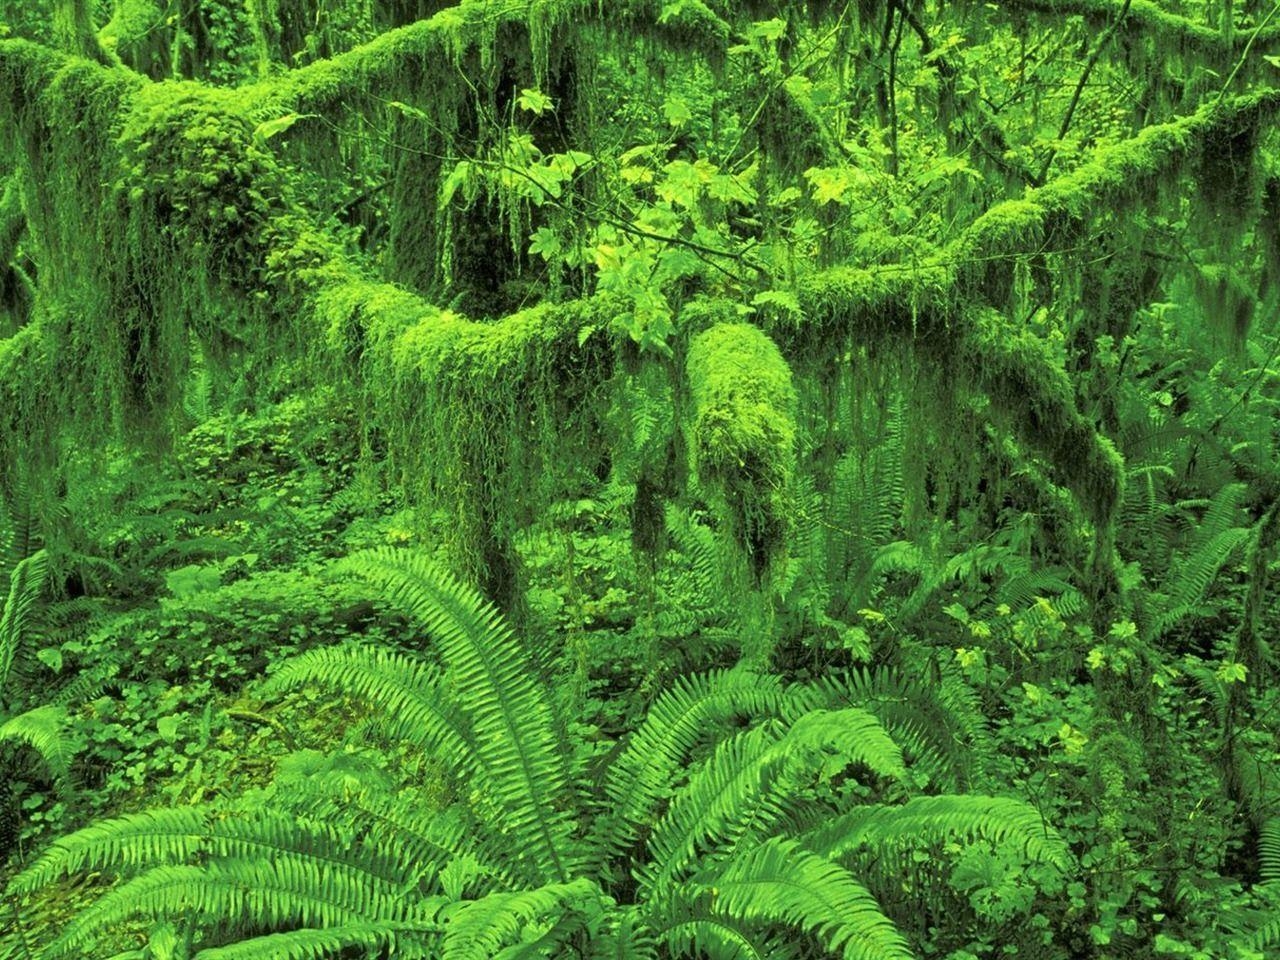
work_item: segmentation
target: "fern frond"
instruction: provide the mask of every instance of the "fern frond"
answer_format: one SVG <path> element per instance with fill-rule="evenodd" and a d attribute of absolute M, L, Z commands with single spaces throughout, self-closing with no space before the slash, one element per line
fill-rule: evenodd
<path fill-rule="evenodd" d="M 885 545 L 877 550 L 868 575 L 874 578 L 891 573 L 909 574 L 924 577 L 925 566 L 923 553 L 918 545 L 908 541 L 899 540 Z"/>
<path fill-rule="evenodd" d="M 405 958 L 426 956 L 425 949 L 414 950 L 412 933 L 422 933 L 425 925 L 358 922 L 352 924 L 321 928 L 308 928 L 250 938 L 225 946 L 200 950 L 195 960 L 319 960 L 323 958 L 348 955 L 347 951 L 358 948 L 366 951 L 365 955 L 390 956 Z M 410 934 L 402 939 L 397 934 Z M 431 925 L 424 928 L 429 931 L 435 927 Z"/>
<path fill-rule="evenodd" d="M 35 863 L 18 874 L 10 882 L 6 892 L 12 896 L 30 893 L 74 873 L 91 870 L 142 868 L 160 863 L 176 863 L 189 859 L 205 842 L 214 818 L 213 808 L 207 806 L 189 807 L 148 811 L 97 822 L 54 841 Z"/>
<path fill-rule="evenodd" d="M 103 931 L 133 917 L 158 918 L 193 915 L 234 930 L 291 926 L 328 927 L 380 922 L 428 924 L 447 898 L 406 898 L 398 887 L 350 867 L 301 856 L 280 856 L 273 859 L 221 860 L 204 866 L 172 865 L 157 867 L 111 890 L 78 916 L 46 950 L 51 958 L 81 951 Z"/>
<path fill-rule="evenodd" d="M 617 920 L 612 929 L 599 936 L 592 937 L 590 945 L 590 960 L 657 960 L 657 938 L 639 917 L 636 907 L 628 907 L 617 911 Z"/>
<path fill-rule="evenodd" d="M 352 797 L 344 787 L 340 796 L 318 794 L 282 798 L 291 809 L 313 821 L 344 824 L 355 835 L 363 837 L 366 845 L 376 844 L 381 856 L 392 862 L 413 865 L 420 881 L 435 877 L 452 862 L 460 858 L 469 858 L 477 875 L 468 888 L 485 890 L 495 885 L 516 886 L 526 880 L 514 866 L 505 862 L 507 852 L 496 848 L 501 840 L 489 843 L 470 818 L 458 814 L 457 808 L 441 812 L 423 808 L 420 799 L 413 797 L 393 797 L 383 791 L 363 791 Z"/>
<path fill-rule="evenodd" d="M 1158 637 L 1193 611 L 1231 555 L 1248 539 L 1250 532 L 1247 528 L 1231 528 L 1217 533 L 1207 540 L 1198 544 L 1191 554 L 1180 558 L 1175 567 L 1176 573 L 1165 589 L 1167 597 L 1152 625 L 1152 636 Z"/>
<path fill-rule="evenodd" d="M 785 752 L 778 749 L 784 729 L 776 720 L 719 743 L 711 757 L 692 773 L 688 783 L 677 792 L 664 816 L 655 826 L 649 842 L 650 859 L 637 873 L 648 897 L 661 896 L 673 881 L 697 862 L 702 851 L 737 842 L 749 827 L 776 823 L 783 810 L 772 784 L 786 761 Z"/>
<path fill-rule="evenodd" d="M 481 756 L 475 747 L 473 734 L 445 691 L 439 672 L 428 664 L 393 651 L 369 647 L 333 647 L 316 649 L 289 660 L 261 688 L 265 697 L 312 683 L 359 698 L 377 706 L 371 722 L 389 738 L 407 740 L 450 767 L 461 778 L 476 774 Z"/>
<path fill-rule="evenodd" d="M 10 740 L 24 743 L 37 753 L 48 768 L 59 791 L 65 795 L 69 795 L 73 787 L 71 764 L 74 757 L 74 747 L 66 732 L 66 713 L 59 705 L 45 705 L 6 719 L 0 726 L 0 742 Z"/>
<path fill-rule="evenodd" d="M 812 684 L 788 689 L 787 717 L 797 718 L 815 709 L 861 708 L 869 711 L 879 719 L 896 745 L 910 758 L 921 764 L 932 780 L 951 789 L 966 784 L 985 759 L 988 740 L 981 715 L 968 701 L 942 686 L 907 680 L 894 670 L 880 668 L 855 670 L 843 675 L 828 675 Z"/>
<path fill-rule="evenodd" d="M 865 849 L 876 851 L 903 846 L 931 846 L 949 841 L 981 839 L 999 845 L 1009 845 L 1019 848 L 1029 859 L 1054 865 L 1065 872 L 1069 868 L 1070 856 L 1065 842 L 1046 822 L 1038 810 L 1024 801 L 1011 798 L 974 795 L 944 795 L 914 798 L 901 805 L 870 805 L 857 807 L 810 832 L 803 838 L 809 848 L 834 859 Z"/>
<path fill-rule="evenodd" d="M 30 621 L 32 611 L 42 590 L 47 571 L 47 559 L 44 551 L 37 552 L 20 560 L 13 569 L 8 584 L 8 594 L 0 613 L 0 698 L 3 698 L 6 683 L 12 665 Z"/>
<path fill-rule="evenodd" d="M 503 944 L 515 938 L 527 924 L 565 907 L 589 900 L 598 900 L 602 893 L 593 881 L 581 877 L 568 883 L 547 885 L 534 890 L 494 893 L 478 900 L 451 904 L 439 913 L 446 929 L 441 954 L 442 960 L 487 960 L 495 955 Z"/>
<path fill-rule="evenodd" d="M 784 739 L 784 747 L 791 758 L 807 754 L 836 756 L 848 763 L 860 764 L 882 778 L 899 781 L 906 779 L 907 772 L 902 750 L 889 734 L 879 717 L 869 710 L 857 706 L 842 709 L 809 711 L 794 722 Z"/>
<path fill-rule="evenodd" d="M 1265 951 L 1280 945 L 1280 908 L 1274 907 L 1263 915 L 1264 919 L 1244 939 L 1245 944 L 1254 951 Z M 1255 888 L 1256 892 L 1270 894 L 1271 903 L 1275 904 L 1280 898 L 1280 882 L 1271 880 Z"/>
<path fill-rule="evenodd" d="M 653 702 L 644 720 L 611 767 L 603 790 L 611 805 L 599 846 L 602 854 L 620 853 L 634 843 L 643 827 L 653 821 L 659 803 L 668 796 L 690 751 L 710 732 L 716 732 L 735 717 L 761 718 L 779 714 L 784 695 L 778 679 L 739 669 L 680 678 Z"/>
<path fill-rule="evenodd" d="M 757 934 L 743 929 L 731 920 L 701 916 L 674 923 L 663 931 L 662 938 L 673 956 L 709 957 L 713 960 L 774 960 L 772 945 Z"/>
<path fill-rule="evenodd" d="M 783 726 L 773 721 L 720 743 L 710 758 L 692 772 L 688 783 L 676 793 L 650 839 L 651 861 L 638 875 L 653 896 L 710 851 L 734 849 L 779 831 L 777 826 L 804 801 L 806 789 L 828 757 L 864 765 L 878 775 L 899 779 L 907 775 L 901 752 L 874 715 L 858 708 L 812 711 L 783 732 Z"/>
<path fill-rule="evenodd" d="M 31 501 L 27 480 L 19 475 L 15 480 L 15 488 L 10 502 L 0 493 L 0 584 L 5 583 L 22 560 L 35 554 L 39 546 L 36 521 L 29 508 Z"/>
<path fill-rule="evenodd" d="M 899 932 L 867 890 L 844 867 L 823 858 L 791 839 L 775 838 L 732 860 L 724 869 L 704 879 L 701 890 L 709 898 L 711 914 L 756 925 L 783 924 L 816 937 L 825 949 L 849 960 L 908 960 L 913 956 Z"/>
<path fill-rule="evenodd" d="M 269 809 L 229 816 L 210 805 L 181 808 L 152 810 L 101 821 L 56 840 L 35 863 L 12 879 L 8 889 L 9 894 L 29 893 L 70 874 L 91 871 L 131 872 L 203 859 L 260 859 L 265 861 L 294 856 L 308 857 L 318 865 L 331 864 L 365 872 L 381 882 L 403 886 L 420 882 L 423 865 L 399 860 L 401 851 L 393 845 L 380 847 L 377 836 L 366 836 L 361 844 L 353 844 L 351 833 L 336 822 L 320 822 Z"/>
<path fill-rule="evenodd" d="M 530 657 L 492 605 L 423 555 L 383 547 L 355 555 L 343 565 L 381 588 L 386 599 L 420 620 L 437 642 L 461 711 L 472 721 L 476 757 L 488 772 L 494 797 L 504 811 L 503 823 L 517 849 L 527 853 L 545 877 L 565 881 L 576 872 L 580 856 L 572 835 L 573 796 L 569 788 L 567 762 L 561 752 L 552 698 L 536 677 Z"/>
<path fill-rule="evenodd" d="M 1272 817 L 1262 824 L 1259 830 L 1259 845 L 1260 875 L 1263 881 L 1271 881 L 1280 880 L 1280 817 Z"/>

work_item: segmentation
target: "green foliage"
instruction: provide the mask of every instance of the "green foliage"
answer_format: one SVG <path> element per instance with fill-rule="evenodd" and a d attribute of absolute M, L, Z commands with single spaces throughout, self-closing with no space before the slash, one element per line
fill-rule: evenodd
<path fill-rule="evenodd" d="M 1277 945 L 1276 558 L 1280 168 L 1275 161 L 1280 28 L 1266 5 L 1110 0 L 1014 0 L 999 4 L 541 0 L 39 0 L 0 3 L 0 495 L 40 520 L 0 518 L 1 847 L 23 861 L 83 814 L 106 820 L 55 843 L 8 906 L 0 953 L 119 956 L 854 957 L 1190 957 L 1258 960 Z M 63 884 L 66 875 L 122 875 L 111 889 Z"/>
<path fill-rule="evenodd" d="M 864 708 L 808 709 L 809 691 L 792 692 L 742 671 L 698 678 L 660 698 L 604 776 L 608 811 L 597 817 L 587 798 L 593 776 L 567 753 L 555 711 L 527 651 L 490 605 L 419 555 L 383 550 L 355 556 L 342 566 L 368 579 L 387 600 L 412 612 L 438 645 L 442 673 L 419 661 L 370 649 L 318 650 L 286 665 L 267 685 L 275 691 L 309 682 L 352 691 L 374 703 L 373 723 L 442 761 L 469 798 L 451 814 L 399 808 L 375 785 L 325 801 L 327 777 L 282 786 L 276 803 L 247 802 L 238 808 L 180 807 L 103 821 L 60 840 L 11 884 L 10 893 L 30 893 L 67 874 L 107 868 L 137 874 L 83 911 L 48 948 L 47 956 L 67 955 L 127 917 L 195 917 L 220 940 L 251 929 L 268 939 L 208 950 L 210 957 L 270 949 L 272 956 L 321 956 L 354 943 L 398 942 L 411 956 L 435 943 L 445 956 L 488 956 L 516 937 L 563 945 L 580 937 L 619 952 L 642 933 L 680 949 L 697 945 L 728 956 L 716 928 L 751 931 L 782 923 L 849 957 L 911 956 L 906 943 L 856 874 L 785 835 L 793 826 L 849 805 L 820 786 L 853 777 L 869 785 L 907 782 L 905 758 L 873 711 Z M 903 837 L 979 837 L 1066 869 L 1061 843 L 1030 806 L 1015 800 L 958 796 L 852 809 L 830 822 L 858 824 L 848 836 L 825 827 L 812 834 L 817 848 L 834 856 L 866 844 L 895 848 Z M 624 867 L 641 841 L 646 857 L 636 870 L 635 909 L 617 902 Z M 695 748 L 718 730 L 711 754 L 690 764 Z M 736 715 L 764 720 L 736 734 L 728 722 Z"/>

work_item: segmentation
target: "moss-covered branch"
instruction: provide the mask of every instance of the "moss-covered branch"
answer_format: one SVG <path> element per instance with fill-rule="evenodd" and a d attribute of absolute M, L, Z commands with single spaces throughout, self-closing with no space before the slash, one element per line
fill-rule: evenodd
<path fill-rule="evenodd" d="M 957 381 L 990 395 L 1022 441 L 1052 464 L 1056 478 L 1072 491 L 1096 526 L 1095 587 L 1100 600 L 1115 592 L 1114 525 L 1122 494 L 1123 466 L 1113 445 L 1080 415 L 1061 363 L 1037 340 L 993 311 L 974 310 L 975 303 L 1004 309 L 1017 256 L 1042 255 L 1056 241 L 1075 240 L 1096 213 L 1144 203 L 1152 184 L 1175 174 L 1182 163 L 1195 159 L 1201 170 L 1218 159 L 1206 145 L 1242 124 L 1256 124 L 1280 106 L 1280 91 L 1266 91 L 1205 107 L 1188 117 L 1146 129 L 1133 139 L 1099 151 L 1091 161 L 1018 199 L 995 205 L 930 262 L 860 269 L 843 267 L 813 274 L 798 283 L 802 322 L 780 321 L 773 329 L 789 350 L 805 350 L 836 335 L 861 344 L 893 339 L 963 374 Z"/>
<path fill-rule="evenodd" d="M 374 40 L 341 55 L 294 70 L 255 89 L 254 94 L 293 110 L 319 112 L 363 95 L 371 89 L 391 89 L 405 76 L 421 76 L 429 70 L 452 67 L 469 51 L 478 51 L 483 66 L 492 58 L 496 36 L 504 27 L 519 26 L 528 33 L 535 69 L 546 64 L 548 52 L 562 30 L 601 24 L 617 30 L 639 29 L 667 40 L 675 48 L 695 48 L 707 56 L 706 40 L 720 47 L 728 41 L 729 27 L 708 7 L 700 3 L 686 3 L 659 24 L 664 5 L 656 0 L 621 0 L 604 6 L 595 0 L 558 0 L 549 3 L 526 0 L 465 0 L 426 19 L 385 33 Z"/>
<path fill-rule="evenodd" d="M 1146 35 L 1173 43 L 1181 48 L 1209 53 L 1238 51 L 1248 44 L 1253 31 L 1238 31 L 1228 38 L 1221 30 L 1172 12 L 1153 0 L 1132 0 L 1120 32 L 1131 36 Z M 1011 12 L 1030 12 L 1063 16 L 1081 16 L 1092 30 L 1101 31 L 1116 21 L 1124 6 L 1123 0 L 1002 0 L 998 7 Z M 1280 26 L 1272 25 L 1260 31 L 1254 43 L 1254 49 L 1258 50 L 1258 44 L 1269 45 L 1280 39 Z"/>

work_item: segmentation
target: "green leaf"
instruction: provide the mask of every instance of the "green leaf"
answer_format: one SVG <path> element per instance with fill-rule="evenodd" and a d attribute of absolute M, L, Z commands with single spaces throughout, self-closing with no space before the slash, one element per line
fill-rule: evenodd
<path fill-rule="evenodd" d="M 801 312 L 799 300 L 793 292 L 784 290 L 768 290 L 756 294 L 751 301 L 754 306 L 769 305 L 777 306 L 785 312 L 799 316 Z"/>
<path fill-rule="evenodd" d="M 175 741 L 182 722 L 181 717 L 171 715 L 162 717 L 157 720 L 157 729 L 163 739 L 167 742 L 171 743 Z"/>
<path fill-rule="evenodd" d="M 521 109 L 539 116 L 553 108 L 553 101 L 551 97 L 535 89 L 529 88 L 523 88 L 517 100 L 517 106 Z"/>
<path fill-rule="evenodd" d="M 777 41 L 785 35 L 787 27 L 786 21 L 778 18 L 774 18 L 766 21 L 760 21 L 753 23 L 749 33 L 750 37 L 771 41 Z"/>
<path fill-rule="evenodd" d="M 664 100 L 662 108 L 664 116 L 669 124 L 678 129 L 682 127 L 692 119 L 693 113 L 688 103 L 684 98 L 677 95 L 670 95 Z"/>
<path fill-rule="evenodd" d="M 300 120 L 315 117 L 317 114 L 299 114 L 295 112 L 291 112 L 275 119 L 260 123 L 255 129 L 253 135 L 255 141 L 259 146 L 264 145 L 266 141 L 277 135 L 286 131 Z"/>
<path fill-rule="evenodd" d="M 528 251 L 530 255 L 540 255 L 546 262 L 559 255 L 562 249 L 562 245 L 559 237 L 555 230 L 545 226 L 539 228 L 531 236 L 531 241 Z"/>

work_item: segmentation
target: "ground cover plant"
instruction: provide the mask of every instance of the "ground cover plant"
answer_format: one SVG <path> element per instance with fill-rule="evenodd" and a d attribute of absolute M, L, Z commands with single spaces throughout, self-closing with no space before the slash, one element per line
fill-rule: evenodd
<path fill-rule="evenodd" d="M 0 445 L 0 958 L 628 957 L 1265 958 L 1280 949 L 1280 696 L 1275 687 L 1280 372 L 1280 6 L 1259 0 L 1011 0 L 1006 3 L 789 0 L 26 0 L 0 3 Z"/>

